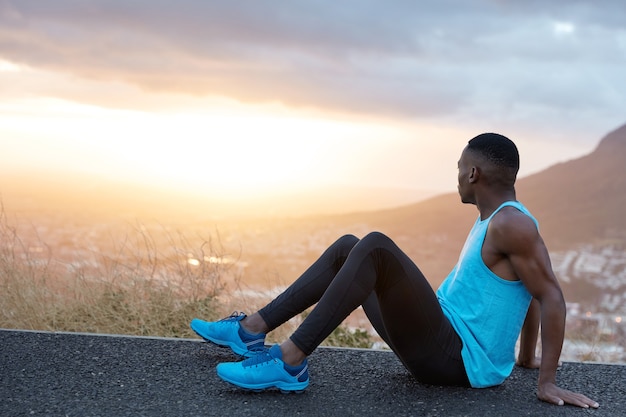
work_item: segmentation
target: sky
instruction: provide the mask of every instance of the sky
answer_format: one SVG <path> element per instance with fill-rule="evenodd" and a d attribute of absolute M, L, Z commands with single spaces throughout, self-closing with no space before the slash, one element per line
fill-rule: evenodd
<path fill-rule="evenodd" d="M 553 1 L 459 0 L 418 1 L 323 0 L 313 1 L 117 0 L 0 0 L 0 171 L 50 169 L 194 189 L 214 189 L 233 194 L 326 185 L 346 185 L 453 191 L 456 184 L 456 163 L 463 147 L 475 135 L 489 131 L 505 134 L 518 144 L 522 163 L 520 177 L 590 152 L 604 135 L 626 122 L 626 7 L 622 0 Z"/>

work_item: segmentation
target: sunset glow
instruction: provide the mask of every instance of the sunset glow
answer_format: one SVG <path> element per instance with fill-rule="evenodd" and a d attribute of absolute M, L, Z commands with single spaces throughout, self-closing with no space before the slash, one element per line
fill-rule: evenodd
<path fill-rule="evenodd" d="M 82 174 L 160 187 L 239 198 L 281 191 L 333 186 L 396 189 L 410 201 L 416 189 L 430 194 L 455 191 L 455 168 L 459 153 L 472 136 L 492 130 L 513 138 L 521 151 L 520 177 L 590 152 L 605 133 L 622 123 L 624 90 L 621 71 L 624 52 L 622 28 L 583 19 L 584 14 L 566 15 L 546 4 L 542 13 L 522 7 L 484 5 L 472 21 L 456 20 L 447 9 L 434 4 L 418 11 L 412 4 L 358 9 L 349 18 L 337 12 L 335 3 L 321 3 L 316 20 L 298 4 L 273 3 L 241 9 L 227 3 L 184 1 L 184 6 L 138 2 L 135 6 L 115 0 L 85 6 L 59 1 L 53 9 L 31 1 L 7 1 L 0 8 L 0 70 L 0 172 L 63 172 L 79 178 Z M 615 63 L 605 66 L 598 44 Z M 397 21 L 396 25 L 381 25 L 381 21 Z M 459 17 L 467 5 L 459 2 Z"/>
<path fill-rule="evenodd" d="M 449 190 L 454 186 L 452 174 L 422 184 L 418 178 L 440 168 L 442 161 L 452 167 L 464 140 L 463 133 L 450 129 L 405 121 L 329 112 L 318 109 L 299 109 L 276 103 L 244 103 L 228 98 L 212 96 L 194 97 L 171 93 L 128 92 L 128 102 L 142 102 L 138 109 L 127 109 L 121 99 L 124 88 L 109 82 L 80 81 L 77 88 L 91 90 L 91 95 L 107 91 L 117 101 L 115 106 L 94 105 L 51 96 L 17 97 L 0 101 L 0 110 L 4 116 L 0 120 L 0 142 L 4 148 L 2 169 L 59 169 L 100 175 L 112 178 L 190 190 L 213 190 L 234 198 L 271 192 L 341 184 Z M 2 67 L 15 80 L 37 89 L 39 79 L 55 85 L 72 85 L 67 76 L 22 67 L 4 60 Z"/>
<path fill-rule="evenodd" d="M 368 122 L 304 116 L 295 111 L 259 106 L 247 106 L 230 103 L 228 107 L 216 105 L 207 99 L 207 106 L 154 112 L 104 108 L 48 98 L 40 98 L 3 103 L 2 111 L 12 116 L 0 119 L 6 153 L 14 155 L 5 161 L 4 168 L 13 163 L 15 168 L 23 167 L 24 161 L 33 166 L 82 171 L 144 182 L 161 182 L 173 187 L 192 188 L 207 186 L 229 193 L 253 193 L 281 187 L 354 182 L 357 176 L 368 176 L 360 171 L 359 160 L 374 160 L 382 141 L 393 143 L 409 136 L 398 127 Z"/>

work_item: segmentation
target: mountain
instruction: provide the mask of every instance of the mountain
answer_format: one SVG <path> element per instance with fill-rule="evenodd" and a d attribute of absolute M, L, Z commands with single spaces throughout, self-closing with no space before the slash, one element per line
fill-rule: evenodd
<path fill-rule="evenodd" d="M 583 243 L 591 243 L 614 239 L 622 241 L 626 239 L 626 218 L 623 211 L 626 206 L 626 124 L 605 136 L 593 152 L 581 158 L 553 166 L 541 172 L 520 180 L 518 186 L 518 198 L 526 204 L 539 219 L 543 235 L 556 248 L 565 248 Z"/>

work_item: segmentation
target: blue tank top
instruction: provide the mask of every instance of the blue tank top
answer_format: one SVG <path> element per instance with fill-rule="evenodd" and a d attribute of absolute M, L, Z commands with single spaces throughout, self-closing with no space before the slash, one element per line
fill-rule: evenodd
<path fill-rule="evenodd" d="M 537 221 L 523 205 L 516 201 L 502 203 L 488 218 L 481 220 L 479 216 L 469 234 L 461 253 L 457 264 L 438 289 L 437 296 L 445 314 L 463 342 L 462 357 L 470 385 L 475 388 L 482 388 L 501 384 L 511 373 L 515 363 L 515 346 L 532 297 L 521 281 L 510 281 L 502 279 L 491 271 L 484 263 L 481 254 L 489 223 L 493 216 L 504 207 L 510 206 L 514 207 L 530 217 L 538 227 Z"/>

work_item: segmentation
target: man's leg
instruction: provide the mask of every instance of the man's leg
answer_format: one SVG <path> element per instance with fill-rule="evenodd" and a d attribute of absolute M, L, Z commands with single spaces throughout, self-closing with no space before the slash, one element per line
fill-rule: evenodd
<path fill-rule="evenodd" d="M 381 336 L 390 346 L 413 375 L 420 381 L 435 384 L 468 385 L 460 352 L 462 343 L 443 312 L 432 288 L 415 264 L 385 234 L 371 233 L 354 246 L 343 266 L 324 294 L 315 308 L 289 339 L 307 357 L 355 308 L 362 304 L 368 316 Z M 378 305 L 370 297 L 373 291 L 377 295 Z"/>
<path fill-rule="evenodd" d="M 266 332 L 273 330 L 319 301 L 343 265 L 353 247 L 358 243 L 359 239 L 352 235 L 346 235 L 341 237 L 324 251 L 322 255 L 295 281 L 283 292 L 267 305 L 257 312 L 267 327 Z"/>
<path fill-rule="evenodd" d="M 313 310 L 288 340 L 253 358 L 240 362 L 218 364 L 217 374 L 224 380 L 244 388 L 258 390 L 275 387 L 285 391 L 299 391 L 305 389 L 309 382 L 306 357 L 358 306 L 365 303 L 369 315 L 381 320 L 375 320 L 394 351 L 413 375 L 422 382 L 451 385 L 468 385 L 461 357 L 461 342 L 443 313 L 432 289 L 415 264 L 387 237 L 379 233 L 371 233 L 356 244 Z M 374 291 L 377 297 L 380 314 L 373 310 L 370 296 Z"/>

